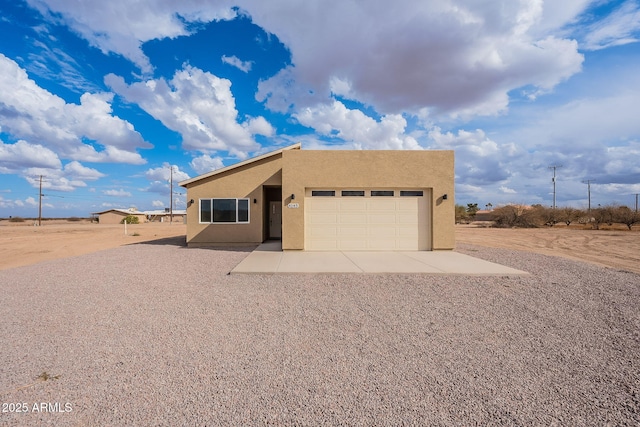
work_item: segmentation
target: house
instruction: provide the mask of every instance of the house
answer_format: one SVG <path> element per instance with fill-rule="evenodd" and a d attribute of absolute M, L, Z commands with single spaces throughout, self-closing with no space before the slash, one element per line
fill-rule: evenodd
<path fill-rule="evenodd" d="M 98 222 L 101 224 L 120 224 L 126 216 L 134 216 L 138 218 L 139 223 L 147 222 L 147 217 L 145 213 L 137 210 L 136 208 L 131 208 L 127 209 L 111 209 L 99 212 L 91 213 L 98 216 Z"/>
<path fill-rule="evenodd" d="M 149 222 L 185 222 L 186 214 L 186 210 L 177 210 L 175 209 L 171 212 L 169 208 L 165 208 L 164 210 L 153 210 L 144 212 L 146 215 Z"/>
<path fill-rule="evenodd" d="M 190 247 L 221 245 L 259 244 L 270 239 L 281 239 L 283 250 L 451 250 L 454 246 L 454 151 L 354 150 L 302 150 L 299 143 L 180 182 L 187 190 L 187 242 Z"/>

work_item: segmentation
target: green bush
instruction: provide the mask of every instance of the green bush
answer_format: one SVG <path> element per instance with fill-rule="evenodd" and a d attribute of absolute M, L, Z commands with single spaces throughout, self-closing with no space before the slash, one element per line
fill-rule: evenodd
<path fill-rule="evenodd" d="M 128 224 L 139 224 L 139 218 L 136 216 L 132 215 L 128 215 L 119 223 L 124 224 L 126 220 L 127 225 Z"/>

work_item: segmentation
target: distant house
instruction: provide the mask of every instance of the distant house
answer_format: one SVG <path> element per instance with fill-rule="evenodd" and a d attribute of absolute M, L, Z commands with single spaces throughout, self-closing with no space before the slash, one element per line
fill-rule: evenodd
<path fill-rule="evenodd" d="M 141 212 L 134 208 L 130 208 L 128 209 L 111 209 L 99 212 L 92 213 L 92 215 L 98 216 L 98 220 L 100 224 L 120 224 L 124 218 L 130 215 L 133 216 L 138 217 L 139 223 L 147 222 L 147 216 L 145 212 Z"/>
<path fill-rule="evenodd" d="M 169 208 L 165 208 L 164 210 L 153 210 L 144 212 L 147 216 L 148 222 L 185 222 L 186 216 L 186 210 L 173 210 L 173 213 L 170 212 Z M 170 216 L 173 215 L 173 218 Z"/>
<path fill-rule="evenodd" d="M 97 216 L 100 224 L 120 224 L 125 217 L 129 216 L 133 216 L 137 217 L 139 223 L 152 222 L 186 222 L 186 210 L 173 210 L 173 218 L 171 219 L 171 213 L 169 209 L 160 210 L 140 211 L 134 208 L 130 208 L 126 209 L 111 209 L 99 212 L 92 213 L 93 216 Z"/>

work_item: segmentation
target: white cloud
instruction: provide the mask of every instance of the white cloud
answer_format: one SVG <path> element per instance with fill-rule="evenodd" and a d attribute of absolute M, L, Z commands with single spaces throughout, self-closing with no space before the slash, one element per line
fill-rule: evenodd
<path fill-rule="evenodd" d="M 244 72 L 247 73 L 251 70 L 253 63 L 252 61 L 244 61 L 240 60 L 237 56 L 229 56 L 223 55 L 221 59 L 223 63 L 225 63 L 235 67 Z"/>
<path fill-rule="evenodd" d="M 470 0 L 454 0 L 446 2 L 429 2 L 414 0 L 398 0 L 391 5 L 383 0 L 360 3 L 333 0 L 294 2 L 284 0 L 265 3 L 248 3 L 244 5 L 256 23 L 277 36 L 290 49 L 294 66 L 260 85 L 257 99 L 266 101 L 269 107 L 282 111 L 294 103 L 299 109 L 315 104 L 332 90 L 344 93 L 383 112 L 414 112 L 427 107 L 433 114 L 472 111 L 486 115 L 498 113 L 506 107 L 507 94 L 513 89 L 529 85 L 548 90 L 580 70 L 583 59 L 574 41 L 553 37 L 550 32 L 571 21 L 585 6 L 577 7 L 553 28 L 540 29 L 544 6 L 541 1 L 481 2 Z M 309 87 L 317 96 L 310 96 Z"/>
<path fill-rule="evenodd" d="M 159 200 L 156 200 L 152 201 L 152 206 L 156 208 L 163 208 L 165 206 L 165 202 Z"/>
<path fill-rule="evenodd" d="M 472 132 L 460 130 L 456 134 L 451 132 L 443 133 L 440 128 L 436 127 L 429 132 L 429 137 L 433 142 L 431 148 L 455 150 L 456 183 L 474 186 L 483 186 L 501 182 L 507 180 L 513 173 L 507 165 L 519 154 L 516 146 L 512 144 L 506 144 L 500 145 L 491 139 L 480 128 Z"/>
<path fill-rule="evenodd" d="M 55 151 L 60 158 L 84 161 L 101 162 L 125 162 L 133 164 L 142 164 L 146 161 L 135 151 L 140 148 L 151 148 L 150 144 L 143 139 L 130 123 L 112 115 L 112 111 L 110 103 L 113 95 L 105 93 L 95 94 L 86 93 L 82 95 L 80 104 L 68 104 L 61 98 L 39 87 L 16 62 L 0 54 L 0 117 L 4 131 L 27 140 L 40 141 L 43 146 Z M 84 143 L 85 139 L 93 140 L 106 148 L 102 151 L 97 151 L 94 146 Z"/>
<path fill-rule="evenodd" d="M 208 153 L 219 151 L 226 151 L 241 158 L 246 158 L 249 152 L 257 150 L 259 146 L 252 137 L 252 121 L 250 117 L 247 127 L 239 123 L 230 81 L 193 67 L 185 65 L 183 69 L 176 72 L 172 80 L 168 82 L 163 79 L 151 80 L 127 85 L 122 78 L 112 74 L 105 76 L 105 82 L 128 101 L 136 103 L 151 115 L 162 122 L 165 126 L 182 134 L 183 140 L 183 148 Z M 266 120 L 259 118 L 258 127 L 259 133 L 265 130 Z"/>
<path fill-rule="evenodd" d="M 118 197 L 131 197 L 132 195 L 131 193 L 122 189 L 118 189 L 120 190 L 105 190 L 104 189 L 103 194 L 107 196 Z"/>
<path fill-rule="evenodd" d="M 509 194 L 517 194 L 517 191 L 511 188 L 504 186 L 500 186 L 499 188 L 502 193 Z"/>
<path fill-rule="evenodd" d="M 168 183 L 172 177 L 174 183 L 184 180 L 189 179 L 189 175 L 186 173 L 180 170 L 179 166 L 175 165 L 171 165 L 165 162 L 161 167 L 148 169 L 145 173 L 146 178 L 151 181 L 164 181 Z"/>
<path fill-rule="evenodd" d="M 405 134 L 406 120 L 400 115 L 387 115 L 382 117 L 380 121 L 376 121 L 359 110 L 353 110 L 346 108 L 344 104 L 335 100 L 331 105 L 321 104 L 314 107 L 308 107 L 293 116 L 302 124 L 312 128 L 323 135 L 336 136 L 352 144 L 355 148 L 364 149 L 421 149 L 415 138 Z"/>
<path fill-rule="evenodd" d="M 154 39 L 173 38 L 191 33 L 187 27 L 189 23 L 204 23 L 216 20 L 232 19 L 236 14 L 231 8 L 234 4 L 224 1 L 215 2 L 198 0 L 184 0 L 177 2 L 159 0 L 137 1 L 134 6 L 127 0 L 111 0 L 107 2 L 87 2 L 80 0 L 28 0 L 28 3 L 53 19 L 59 20 L 70 27 L 93 45 L 97 47 L 107 54 L 112 53 L 120 54 L 140 67 L 143 72 L 149 72 L 153 69 L 141 48 L 142 43 Z"/>
<path fill-rule="evenodd" d="M 19 172 L 26 168 L 33 167 L 38 167 L 58 169 L 62 167 L 61 161 L 53 151 L 39 144 L 31 144 L 23 140 L 20 140 L 14 144 L 6 144 L 0 141 L 0 168 L 4 168 L 15 172 Z"/>
<path fill-rule="evenodd" d="M 590 50 L 600 50 L 608 47 L 634 43 L 639 41 L 638 35 L 640 32 L 640 6 L 637 1 L 630 0 L 624 3 L 607 17 L 588 26 L 584 39 L 584 48 Z"/>
<path fill-rule="evenodd" d="M 220 168 L 224 167 L 223 163 L 222 158 L 218 157 L 213 158 L 208 155 L 203 155 L 193 159 L 190 163 L 190 165 L 198 174 L 202 174 L 207 173 Z"/>

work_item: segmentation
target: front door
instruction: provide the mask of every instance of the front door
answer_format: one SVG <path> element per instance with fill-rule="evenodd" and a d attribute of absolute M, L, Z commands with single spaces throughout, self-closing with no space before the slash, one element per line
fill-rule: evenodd
<path fill-rule="evenodd" d="M 281 239 L 282 229 L 282 201 L 271 201 L 269 208 L 269 238 L 274 239 Z"/>

